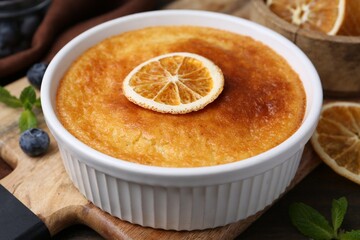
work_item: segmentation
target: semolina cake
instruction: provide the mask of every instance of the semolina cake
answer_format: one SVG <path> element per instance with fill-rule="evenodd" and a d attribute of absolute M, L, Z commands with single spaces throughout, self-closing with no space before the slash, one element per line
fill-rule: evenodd
<path fill-rule="evenodd" d="M 281 56 L 265 45 L 249 37 L 213 28 L 190 26 L 155 26 L 127 32 L 105 39 L 82 54 L 70 67 L 62 78 L 56 97 L 56 111 L 61 122 L 70 133 L 89 146 L 101 152 L 116 158 L 140 164 L 165 167 L 190 167 L 211 166 L 239 161 L 262 153 L 280 144 L 292 135 L 300 126 L 304 117 L 306 105 L 306 95 L 298 75 Z M 224 76 L 224 84 L 223 91 L 216 99 L 201 110 L 183 114 L 162 113 L 146 109 L 131 102 L 123 95 L 122 84 L 125 78 L 135 67 L 151 58 L 173 52 L 187 52 L 197 54 L 214 62 L 221 70 Z"/>

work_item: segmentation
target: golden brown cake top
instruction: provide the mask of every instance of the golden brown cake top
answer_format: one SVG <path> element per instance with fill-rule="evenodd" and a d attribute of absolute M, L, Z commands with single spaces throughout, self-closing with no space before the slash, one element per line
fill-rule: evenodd
<path fill-rule="evenodd" d="M 249 37 L 211 28 L 187 26 L 169 26 L 167 27 L 154 27 L 128 32 L 108 38 L 83 53 L 71 66 L 61 81 L 57 95 L 57 113 L 64 127 L 78 139 L 93 148 L 110 156 L 129 161 L 148 165 L 172 167 L 193 167 L 217 165 L 236 161 L 256 155 L 276 146 L 292 135 L 302 123 L 306 105 L 306 96 L 300 79 L 284 59 L 268 47 Z M 209 59 L 222 69 L 225 80 L 224 90 L 217 99 L 202 110 L 181 115 L 164 114 L 145 109 L 129 101 L 122 93 L 122 83 L 127 74 L 139 64 L 151 58 L 170 52 L 185 52 L 196 53 Z"/>

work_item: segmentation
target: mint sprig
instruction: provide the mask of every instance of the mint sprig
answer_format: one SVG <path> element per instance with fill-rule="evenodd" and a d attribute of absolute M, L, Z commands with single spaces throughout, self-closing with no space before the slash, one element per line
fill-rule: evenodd
<path fill-rule="evenodd" d="M 315 240 L 360 240 L 360 230 L 345 231 L 340 228 L 342 224 L 348 207 L 348 203 L 346 197 L 340 197 L 342 198 L 332 200 L 331 217 L 332 226 L 327 219 L 315 209 L 303 203 L 297 202 L 290 205 L 289 212 L 292 224 L 304 235 L 311 238 Z"/>
<path fill-rule="evenodd" d="M 331 211 L 332 215 L 332 224 L 334 232 L 334 235 L 336 235 L 340 228 L 340 226 L 341 226 L 346 213 L 348 205 L 348 203 L 345 197 L 343 197 L 337 200 L 333 198 Z"/>
<path fill-rule="evenodd" d="M 11 107 L 15 108 L 22 107 L 22 104 L 20 100 L 14 96 L 11 95 L 9 91 L 4 88 L 0 86 L 0 102 L 2 102 L 8 106 Z"/>
<path fill-rule="evenodd" d="M 38 122 L 35 113 L 33 112 L 34 108 L 41 108 L 41 103 L 40 98 L 37 98 L 35 90 L 31 85 L 23 89 L 18 99 L 16 96 L 11 95 L 11 93 L 6 89 L 0 86 L 0 101 L 6 105 L 13 108 L 23 108 L 23 111 L 20 116 L 19 121 L 19 127 L 21 132 L 22 132 L 30 128 L 37 128 Z"/>

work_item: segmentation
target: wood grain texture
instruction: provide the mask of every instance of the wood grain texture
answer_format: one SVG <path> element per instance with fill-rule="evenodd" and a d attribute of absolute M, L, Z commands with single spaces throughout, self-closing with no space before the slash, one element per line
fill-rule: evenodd
<path fill-rule="evenodd" d="M 262 211 L 242 221 L 219 228 L 201 231 L 166 231 L 138 226 L 120 220 L 102 211 L 87 200 L 82 195 L 74 186 L 66 173 L 55 140 L 51 135 L 50 151 L 43 156 L 34 158 L 27 157 L 21 150 L 18 144 L 19 134 L 17 123 L 21 110 L 17 109 L 12 109 L 0 104 L 0 158 L 14 169 L 10 174 L 0 180 L 0 183 L 18 198 L 24 204 L 42 219 L 53 235 L 70 225 L 83 224 L 88 226 L 107 239 L 156 239 L 233 239 L 241 233 L 267 210 Z M 320 163 L 315 156 L 310 146 L 306 146 L 303 157 L 296 176 L 288 190 L 298 183 Z M 27 80 L 24 78 L 5 87 L 13 94 L 18 96 L 23 88 L 28 85 Z M 42 112 L 37 112 L 40 123 L 40 127 L 49 132 L 44 122 Z"/>
<path fill-rule="evenodd" d="M 301 29 L 296 26 L 289 23 L 279 17 L 268 8 L 264 0 L 252 0 L 250 10 L 250 19 L 255 22 L 259 23 L 279 33 L 287 38 L 295 44 L 307 55 L 314 65 L 320 76 L 326 97 L 360 97 L 360 36 L 331 36 L 313 31 Z"/>

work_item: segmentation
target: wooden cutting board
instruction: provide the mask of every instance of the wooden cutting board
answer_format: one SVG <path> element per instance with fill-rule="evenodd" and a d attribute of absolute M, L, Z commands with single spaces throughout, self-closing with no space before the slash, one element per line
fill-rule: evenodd
<path fill-rule="evenodd" d="M 58 149 L 56 141 L 50 135 L 51 141 L 50 148 L 47 154 L 41 157 L 31 158 L 23 153 L 18 144 L 19 136 L 18 119 L 22 110 L 9 108 L 0 103 L 0 157 L 13 168 L 12 172 L 1 180 L 0 183 L 42 220 L 48 228 L 52 236 L 70 225 L 79 224 L 85 224 L 107 239 L 160 239 L 232 239 L 239 235 L 252 223 L 262 215 L 265 210 L 239 222 L 215 229 L 199 231 L 173 231 L 157 230 L 134 225 L 114 217 L 102 211 L 87 200 L 83 196 L 73 185 L 65 171 Z M 298 171 L 287 191 L 298 183 L 320 163 L 310 145 L 307 145 Z M 23 78 L 5 87 L 14 95 L 18 96 L 23 88 L 29 85 L 27 79 Z M 41 110 L 37 114 L 40 123 L 40 127 L 50 133 L 45 124 Z"/>

